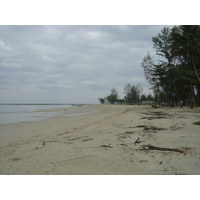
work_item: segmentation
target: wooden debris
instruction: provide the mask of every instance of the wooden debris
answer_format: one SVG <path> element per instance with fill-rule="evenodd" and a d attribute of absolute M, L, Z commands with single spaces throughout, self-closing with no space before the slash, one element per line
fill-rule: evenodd
<path fill-rule="evenodd" d="M 200 125 L 200 121 L 196 122 L 193 123 L 196 125 Z"/>
<path fill-rule="evenodd" d="M 139 143 L 140 143 L 139 138 L 139 136 L 136 141 L 135 140 L 134 144 Z"/>
<path fill-rule="evenodd" d="M 141 119 L 146 119 L 150 120 L 157 119 L 165 119 L 167 117 L 161 116 L 156 116 L 154 117 L 141 117 Z"/>
<path fill-rule="evenodd" d="M 120 145 L 127 146 L 129 146 L 123 143 Z"/>
<path fill-rule="evenodd" d="M 106 147 L 113 148 L 112 146 L 108 145 L 99 145 L 102 147 Z"/>
<path fill-rule="evenodd" d="M 154 105 L 151 106 L 154 108 L 160 108 L 158 106 Z"/>
<path fill-rule="evenodd" d="M 72 138 L 67 140 L 67 141 L 71 141 L 81 139 L 83 137 L 75 137 L 77 138 Z"/>
<path fill-rule="evenodd" d="M 88 139 L 83 139 L 82 142 L 87 142 L 85 141 L 93 140 L 93 138 L 86 138 Z"/>
<path fill-rule="evenodd" d="M 153 115 L 166 115 L 168 114 L 162 111 L 150 111 L 150 114 Z"/>
<path fill-rule="evenodd" d="M 145 125 L 139 125 L 135 127 L 132 128 L 145 128 L 143 127 L 147 125 Z"/>
<path fill-rule="evenodd" d="M 105 147 L 105 151 L 106 149 L 107 148 L 114 148 L 112 146 L 108 145 L 100 145 L 100 147 Z"/>
<path fill-rule="evenodd" d="M 183 127 L 171 126 L 170 125 L 170 129 L 173 130 L 177 130 L 182 128 Z"/>
<path fill-rule="evenodd" d="M 22 159 L 18 157 L 16 158 L 10 159 L 13 161 L 17 161 Z"/>
<path fill-rule="evenodd" d="M 56 142 L 60 142 L 56 140 L 51 140 L 53 141 L 46 141 L 50 143 Z"/>
<path fill-rule="evenodd" d="M 64 141 L 63 143 L 69 144 L 73 144 L 73 142 L 68 142 Z"/>
<path fill-rule="evenodd" d="M 136 145 L 138 143 L 144 142 L 145 141 L 140 141 L 139 136 L 137 139 L 133 144 Z"/>
<path fill-rule="evenodd" d="M 144 128 L 144 130 L 167 130 L 164 128 L 160 128 L 155 126 L 145 125 L 139 125 L 134 128 Z"/>
<path fill-rule="evenodd" d="M 136 132 L 133 131 L 127 131 L 122 134 L 125 134 L 127 135 L 132 134 Z"/>
<path fill-rule="evenodd" d="M 182 153 L 183 153 L 185 152 L 179 149 L 167 148 L 158 147 L 150 145 L 142 145 L 143 149 L 139 149 L 142 150 L 152 150 L 167 151 L 172 151 Z"/>
<path fill-rule="evenodd" d="M 140 160 L 140 163 L 144 162 L 148 162 L 148 160 Z"/>
<path fill-rule="evenodd" d="M 165 119 L 171 116 L 170 114 L 169 116 L 169 114 L 162 111 L 151 111 L 147 113 L 143 113 L 143 114 L 150 115 L 152 116 L 142 117 L 140 118 L 142 119 L 146 119 L 150 120 L 157 119 Z"/>

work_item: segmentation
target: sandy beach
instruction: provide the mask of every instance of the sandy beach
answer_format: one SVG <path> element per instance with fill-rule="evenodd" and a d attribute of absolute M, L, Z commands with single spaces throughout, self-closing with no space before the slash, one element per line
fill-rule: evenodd
<path fill-rule="evenodd" d="M 88 105 L 87 110 L 88 114 L 78 115 L 73 115 L 74 110 L 81 113 L 86 110 L 85 107 L 66 108 L 66 112 L 73 114 L 66 117 L 61 115 L 38 121 L 30 122 L 24 122 L 0 125 L 0 174 L 5 175 L 107 175 L 195 175 L 200 174 L 200 125 L 195 125 L 194 122 L 200 121 L 200 108 L 189 109 L 189 107 L 179 108 L 173 108 L 165 107 L 156 109 L 148 105 L 144 106 L 130 105 Z"/>

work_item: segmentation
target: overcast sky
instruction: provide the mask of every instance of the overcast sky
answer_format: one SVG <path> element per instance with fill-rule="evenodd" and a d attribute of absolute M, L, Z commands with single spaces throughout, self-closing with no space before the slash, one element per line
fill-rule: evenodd
<path fill-rule="evenodd" d="M 0 26 L 0 103 L 98 103 L 98 98 L 106 96 L 110 94 L 110 89 L 114 87 L 119 91 L 120 98 L 124 98 L 123 88 L 128 83 L 135 85 L 141 83 L 144 93 L 148 94 L 150 86 L 145 79 L 140 63 L 149 50 L 154 57 L 155 52 L 151 38 L 159 33 L 164 26 L 155 25 L 155 26 L 148 25 L 116 26 L 71 26 L 8 26 Z"/>

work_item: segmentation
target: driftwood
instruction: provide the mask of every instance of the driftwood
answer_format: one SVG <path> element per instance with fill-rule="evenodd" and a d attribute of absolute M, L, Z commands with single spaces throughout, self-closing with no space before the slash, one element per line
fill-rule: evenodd
<path fill-rule="evenodd" d="M 141 141 L 139 141 L 139 136 L 138 138 L 134 143 L 134 144 L 139 143 L 141 143 Z"/>
<path fill-rule="evenodd" d="M 157 119 L 165 119 L 167 117 L 161 116 L 155 116 L 153 117 L 141 117 L 141 119 L 146 119 L 150 120 Z"/>
<path fill-rule="evenodd" d="M 196 122 L 193 123 L 196 125 L 200 125 L 200 121 Z"/>
<path fill-rule="evenodd" d="M 145 130 L 167 130 L 164 128 L 160 128 L 155 126 L 145 125 L 139 125 L 133 128 L 143 128 Z"/>
<path fill-rule="evenodd" d="M 150 120 L 157 119 L 165 119 L 169 117 L 170 116 L 172 115 L 169 115 L 169 114 L 162 111 L 151 111 L 147 113 L 143 113 L 143 114 L 150 115 L 152 116 L 143 117 L 140 119 L 146 119 Z"/>
<path fill-rule="evenodd" d="M 46 141 L 50 143 L 56 142 L 60 142 L 58 141 L 54 140 L 52 141 Z"/>
<path fill-rule="evenodd" d="M 87 142 L 85 141 L 93 140 L 93 138 L 86 138 L 88 139 L 83 139 L 82 142 Z"/>
<path fill-rule="evenodd" d="M 158 106 L 154 105 L 151 106 L 154 108 L 160 108 Z"/>
<path fill-rule="evenodd" d="M 158 147 L 150 145 L 142 145 L 143 149 L 138 149 L 141 150 L 152 150 L 167 151 L 172 151 L 182 153 L 183 153 L 185 152 L 179 149 L 167 148 Z"/>
<path fill-rule="evenodd" d="M 127 146 L 129 145 L 123 143 L 120 145 Z"/>
<path fill-rule="evenodd" d="M 136 141 L 135 140 L 134 145 L 136 145 L 137 143 L 146 142 L 144 141 L 140 141 L 139 136 Z"/>
<path fill-rule="evenodd" d="M 100 145 L 100 147 L 105 147 L 105 151 L 106 149 L 107 148 L 114 148 L 112 146 L 108 145 Z"/>
<path fill-rule="evenodd" d="M 108 145 L 100 145 L 100 147 L 105 147 L 114 148 L 112 146 Z"/>
<path fill-rule="evenodd" d="M 71 141 L 81 139 L 83 137 L 75 137 L 77 138 L 72 138 L 67 140 L 67 141 Z"/>

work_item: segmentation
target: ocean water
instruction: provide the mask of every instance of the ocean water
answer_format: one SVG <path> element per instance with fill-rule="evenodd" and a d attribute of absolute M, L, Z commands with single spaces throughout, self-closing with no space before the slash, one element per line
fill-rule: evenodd
<path fill-rule="evenodd" d="M 61 112 L 64 112 L 64 109 L 68 107 L 71 107 L 71 105 L 43 105 L 45 104 L 39 105 L 24 105 L 20 104 L 16 105 L 5 105 L 1 104 L 0 107 L 0 124 L 4 124 L 20 122 L 35 121 L 58 115 L 61 111 L 51 112 L 33 112 L 40 109 L 63 108 L 63 111 Z"/>

